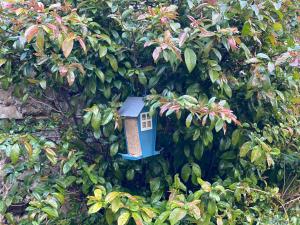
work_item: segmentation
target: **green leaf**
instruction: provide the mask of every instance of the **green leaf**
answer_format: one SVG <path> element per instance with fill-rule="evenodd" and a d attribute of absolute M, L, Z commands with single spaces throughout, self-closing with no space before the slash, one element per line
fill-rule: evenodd
<path fill-rule="evenodd" d="M 103 84 L 105 80 L 105 75 L 104 74 L 100 69 L 96 69 L 95 72 L 97 76 L 100 80 Z"/>
<path fill-rule="evenodd" d="M 113 115 L 112 111 L 108 110 L 104 113 L 103 118 L 102 125 L 106 125 L 107 124 L 112 120 L 114 115 Z"/>
<path fill-rule="evenodd" d="M 130 181 L 134 179 L 135 173 L 134 169 L 129 169 L 128 171 L 127 169 L 126 175 L 126 179 Z"/>
<path fill-rule="evenodd" d="M 109 36 L 105 34 L 101 34 L 97 36 L 98 38 L 105 41 L 110 45 L 111 45 L 112 41 L 111 43 L 111 40 Z"/>
<path fill-rule="evenodd" d="M 192 163 L 192 168 L 193 174 L 197 177 L 201 177 L 201 169 L 199 165 L 195 163 Z"/>
<path fill-rule="evenodd" d="M 88 214 L 92 214 L 98 212 L 102 207 L 102 203 L 100 202 L 98 202 L 94 204 L 89 208 L 88 213 Z"/>
<path fill-rule="evenodd" d="M 65 174 L 69 172 L 74 164 L 75 164 L 76 160 L 75 158 L 72 158 L 64 164 L 63 169 L 63 173 Z"/>
<path fill-rule="evenodd" d="M 259 53 L 255 56 L 260 59 L 265 59 L 270 60 L 269 56 L 263 53 Z"/>
<path fill-rule="evenodd" d="M 18 144 L 17 143 L 13 145 L 11 149 L 10 156 L 10 157 L 12 164 L 16 164 L 18 162 L 20 154 L 20 149 Z"/>
<path fill-rule="evenodd" d="M 106 222 L 110 225 L 112 225 L 114 220 L 114 215 L 112 211 L 113 210 L 107 209 L 105 210 L 105 214 Z"/>
<path fill-rule="evenodd" d="M 186 65 L 188 69 L 189 73 L 191 73 L 194 69 L 196 65 L 197 61 L 197 57 L 195 53 L 192 49 L 188 48 L 186 48 L 184 52 L 184 56 Z"/>
<path fill-rule="evenodd" d="M 105 46 L 100 46 L 99 49 L 99 56 L 100 58 L 104 57 L 107 53 L 107 47 Z"/>
<path fill-rule="evenodd" d="M 213 84 L 216 80 L 220 79 L 219 78 L 219 72 L 215 70 L 211 69 L 209 69 L 209 76 Z"/>
<path fill-rule="evenodd" d="M 269 153 L 272 155 L 279 155 L 280 153 L 280 149 L 276 148 L 273 148 L 271 152 Z"/>
<path fill-rule="evenodd" d="M 150 188 L 151 192 L 155 192 L 159 190 L 160 186 L 161 182 L 160 184 L 160 179 L 158 178 L 153 178 L 155 179 L 151 179 L 150 182 Z"/>
<path fill-rule="evenodd" d="M 187 128 L 189 128 L 191 124 L 193 118 L 193 114 L 191 113 L 187 116 L 186 121 L 185 123 Z"/>
<path fill-rule="evenodd" d="M 261 150 L 260 146 L 255 146 L 252 151 L 251 154 L 251 160 L 252 164 L 254 162 L 262 156 L 262 148 Z"/>
<path fill-rule="evenodd" d="M 219 118 L 216 123 L 215 125 L 215 129 L 217 133 L 218 132 L 223 128 L 224 121 L 220 118 Z"/>
<path fill-rule="evenodd" d="M 144 85 L 148 84 L 147 83 L 147 79 L 144 73 L 140 73 L 138 76 L 139 82 Z"/>
<path fill-rule="evenodd" d="M 39 51 L 43 51 L 44 49 L 44 41 L 45 43 L 44 37 L 44 33 L 42 29 L 39 29 L 36 40 L 36 44 L 39 50 Z"/>
<path fill-rule="evenodd" d="M 116 142 L 117 143 L 113 143 L 110 147 L 110 155 L 111 157 L 115 156 L 118 152 L 119 146 L 120 145 Z"/>
<path fill-rule="evenodd" d="M 181 176 L 184 182 L 187 182 L 191 174 L 191 168 L 189 164 L 188 163 L 184 165 L 181 170 Z"/>
<path fill-rule="evenodd" d="M 91 125 L 94 130 L 97 131 L 100 129 L 101 121 L 101 115 L 99 111 L 97 114 L 93 114 L 91 121 Z"/>
<path fill-rule="evenodd" d="M 197 160 L 200 160 L 202 157 L 204 149 L 203 146 L 200 141 L 197 141 L 194 148 L 194 155 Z"/>
<path fill-rule="evenodd" d="M 117 60 L 114 55 L 109 55 L 111 54 L 105 56 L 108 58 L 108 59 L 113 70 L 116 72 L 118 71 L 118 64 Z"/>
<path fill-rule="evenodd" d="M 237 129 L 232 133 L 232 136 L 231 141 L 233 146 L 236 146 L 240 140 L 240 135 L 241 137 L 240 131 L 241 130 Z"/>
<path fill-rule="evenodd" d="M 250 142 L 246 142 L 241 146 L 240 151 L 240 157 L 245 157 L 251 148 L 252 142 L 248 141 Z"/>
<path fill-rule="evenodd" d="M 225 92 L 228 97 L 231 98 L 232 96 L 232 90 L 228 84 L 226 82 L 223 86 Z"/>
<path fill-rule="evenodd" d="M 41 88 L 45 90 L 47 86 L 46 80 L 41 80 L 39 83 L 41 87 Z"/>
<path fill-rule="evenodd" d="M 57 218 L 58 217 L 58 213 L 56 209 L 49 207 L 43 207 L 41 210 L 46 213 L 46 214 L 52 218 Z"/>
<path fill-rule="evenodd" d="M 92 112 L 88 112 L 84 114 L 83 119 L 84 126 L 86 126 L 90 123 L 92 116 Z"/>
<path fill-rule="evenodd" d="M 164 211 L 166 212 L 162 212 L 159 216 L 155 222 L 155 225 L 160 225 L 164 223 L 169 216 L 170 215 L 170 211 Z"/>
<path fill-rule="evenodd" d="M 123 211 L 118 218 L 117 223 L 119 225 L 123 225 L 127 224 L 127 221 L 128 223 L 130 217 L 130 213 L 127 211 Z"/>
<path fill-rule="evenodd" d="M 210 200 L 208 204 L 208 213 L 213 216 L 213 214 L 214 216 L 217 210 L 217 206 L 215 201 Z"/>
<path fill-rule="evenodd" d="M 242 36 L 251 36 L 252 34 L 251 30 L 251 26 L 249 22 L 248 21 L 244 23 L 242 30 Z"/>
<path fill-rule="evenodd" d="M 169 216 L 169 220 L 171 225 L 174 225 L 180 221 L 185 217 L 187 213 L 186 210 L 180 208 L 175 208 L 170 214 Z"/>

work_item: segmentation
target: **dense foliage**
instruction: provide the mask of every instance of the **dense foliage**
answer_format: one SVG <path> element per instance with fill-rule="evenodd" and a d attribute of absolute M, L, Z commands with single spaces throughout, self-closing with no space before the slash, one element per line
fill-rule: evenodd
<path fill-rule="evenodd" d="M 0 84 L 3 89 L 13 88 L 14 94 L 25 103 L 35 98 L 53 111 L 47 120 L 36 120 L 29 117 L 22 121 L 1 121 L 0 144 L 0 223 L 17 224 L 138 224 L 172 225 L 181 224 L 299 224 L 300 174 L 300 57 L 299 2 L 290 0 L 180 0 L 176 1 L 80 0 L 62 2 L 5 0 L 0 2 Z M 122 160 L 118 153 L 126 151 L 122 121 L 117 111 L 127 96 L 144 96 L 153 114 L 158 113 L 157 150 L 161 150 L 161 155 L 134 162 Z M 61 137 L 53 139 L 45 134 L 53 129 Z"/>

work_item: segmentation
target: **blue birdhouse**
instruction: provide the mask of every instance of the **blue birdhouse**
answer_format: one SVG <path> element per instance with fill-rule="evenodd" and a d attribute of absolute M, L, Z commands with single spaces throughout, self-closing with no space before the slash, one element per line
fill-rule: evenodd
<path fill-rule="evenodd" d="M 159 154 L 159 152 L 155 151 L 156 140 L 156 136 L 157 116 L 151 116 L 149 112 L 149 108 L 145 106 L 145 103 L 142 97 L 128 97 L 123 104 L 118 113 L 124 118 L 124 124 L 127 148 L 127 154 L 121 154 L 123 159 L 132 160 L 137 160 L 151 156 Z"/>

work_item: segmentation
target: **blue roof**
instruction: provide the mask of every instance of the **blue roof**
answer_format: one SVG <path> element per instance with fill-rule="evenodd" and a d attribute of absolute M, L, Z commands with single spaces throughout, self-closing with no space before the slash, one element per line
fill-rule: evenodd
<path fill-rule="evenodd" d="M 143 101 L 143 97 L 128 97 L 125 101 L 122 106 L 119 110 L 119 114 L 122 116 L 129 117 L 138 117 L 141 112 L 143 109 L 145 105 L 145 102 Z"/>

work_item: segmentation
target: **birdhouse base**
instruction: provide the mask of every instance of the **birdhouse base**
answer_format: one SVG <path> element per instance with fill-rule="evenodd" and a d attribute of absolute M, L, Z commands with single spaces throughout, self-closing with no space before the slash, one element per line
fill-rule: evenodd
<path fill-rule="evenodd" d="M 154 156 L 160 154 L 158 151 L 155 151 L 153 154 L 149 155 L 134 156 L 129 154 L 120 154 L 124 160 L 138 160 L 149 157 Z"/>

